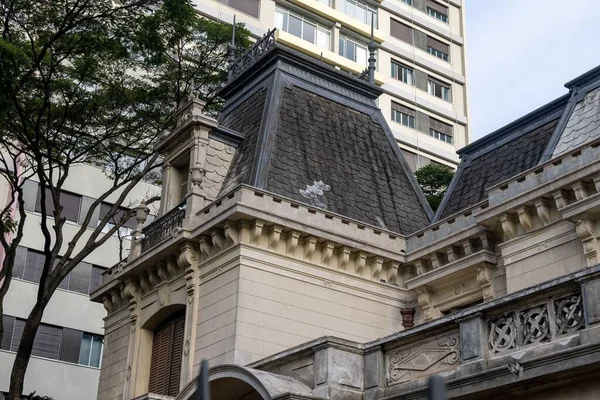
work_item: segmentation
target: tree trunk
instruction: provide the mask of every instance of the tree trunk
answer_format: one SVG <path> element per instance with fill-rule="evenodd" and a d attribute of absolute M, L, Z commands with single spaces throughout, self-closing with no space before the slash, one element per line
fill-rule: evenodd
<path fill-rule="evenodd" d="M 44 310 L 48 301 L 42 301 L 35 304 L 25 324 L 23 334 L 16 355 L 11 374 L 9 390 L 9 399 L 20 399 L 23 394 L 24 379 L 32 351 L 34 340 L 40 324 Z"/>

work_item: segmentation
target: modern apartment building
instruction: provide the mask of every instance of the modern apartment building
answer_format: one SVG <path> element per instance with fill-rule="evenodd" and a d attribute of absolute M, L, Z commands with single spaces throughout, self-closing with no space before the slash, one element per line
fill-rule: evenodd
<path fill-rule="evenodd" d="M 126 256 L 130 239 L 119 240 L 116 234 L 98 250 L 93 253 L 74 269 L 56 292 L 45 311 L 35 342 L 25 381 L 25 395 L 34 391 L 39 395 L 62 400 L 95 399 L 97 394 L 103 348 L 104 319 L 106 312 L 102 305 L 89 301 L 89 294 L 100 285 L 102 272 L 118 263 L 120 259 L 119 247 L 122 243 Z M 4 302 L 4 333 L 0 348 L 0 400 L 8 392 L 11 370 L 25 321 L 35 302 L 44 258 L 41 252 L 44 242 L 40 227 L 40 194 L 38 182 L 26 180 L 24 197 L 27 213 L 25 233 L 18 251 L 15 263 L 13 280 Z M 65 183 L 61 197 L 67 222 L 64 227 L 65 243 L 74 235 L 93 201 L 106 191 L 111 183 L 102 169 L 85 164 L 71 166 L 70 178 Z M 142 182 L 132 192 L 124 204 L 141 200 L 149 193 L 159 193 L 160 187 Z M 6 204 L 8 189 L 5 181 L 0 181 L 0 205 Z M 101 219 L 106 206 L 116 197 L 112 196 L 96 210 L 97 220 Z M 135 220 L 131 220 L 121 231 L 125 236 L 134 225 Z"/>
<path fill-rule="evenodd" d="M 386 91 L 377 102 L 413 170 L 432 161 L 455 167 L 458 163 L 457 150 L 470 142 L 466 77 L 464 0 L 205 0 L 195 0 L 198 11 L 208 17 L 231 23 L 235 14 L 236 21 L 243 22 L 253 36 L 262 36 L 269 28 L 278 27 L 277 40 L 308 55 L 352 73 L 361 73 L 367 64 L 371 20 L 375 23 L 374 38 L 378 46 L 376 82 Z"/>

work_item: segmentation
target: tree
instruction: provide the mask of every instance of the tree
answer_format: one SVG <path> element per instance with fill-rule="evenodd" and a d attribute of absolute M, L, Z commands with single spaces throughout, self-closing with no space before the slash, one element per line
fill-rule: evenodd
<path fill-rule="evenodd" d="M 422 167 L 415 172 L 415 174 L 417 181 L 420 185 L 433 211 L 436 211 L 439 206 L 448 187 L 454 175 L 454 171 L 449 167 L 439 164 L 431 163 Z"/>
<path fill-rule="evenodd" d="M 0 174 L 8 182 L 10 202 L 0 210 L 0 241 L 4 256 L 0 273 L 0 338 L 3 333 L 3 301 L 10 287 L 16 250 L 22 239 L 27 214 L 24 207 L 23 184 L 28 179 L 37 180 L 40 190 L 40 228 L 44 238 L 44 263 L 35 304 L 27 319 L 11 373 L 9 398 L 20 398 L 34 339 L 46 306 L 59 285 L 76 265 L 110 238 L 133 214 L 136 210 L 121 211 L 125 201 L 135 186 L 158 167 L 159 161 L 153 147 L 160 135 L 173 126 L 174 116 L 183 98 L 192 92 L 207 102 L 207 109 L 215 110 L 220 106 L 216 94 L 227 78 L 227 45 L 231 37 L 231 26 L 201 18 L 189 0 L 54 0 L 50 1 L 4 0 L 0 4 L 1 19 L 0 60 Z M 111 187 L 94 201 L 74 236 L 66 237 L 62 230 L 66 221 L 63 211 L 61 192 L 73 165 L 83 162 L 102 165 L 112 180 Z M 93 212 L 110 196 L 117 199 L 101 221 L 92 221 Z M 241 25 L 236 31 L 236 41 L 240 51 L 249 45 L 248 32 Z M 149 193 L 146 199 L 135 200 L 155 201 L 155 194 Z"/>

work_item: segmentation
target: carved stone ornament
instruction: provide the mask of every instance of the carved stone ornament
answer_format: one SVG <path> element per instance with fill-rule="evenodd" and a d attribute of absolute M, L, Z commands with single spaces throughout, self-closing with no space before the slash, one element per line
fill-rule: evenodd
<path fill-rule="evenodd" d="M 409 349 L 403 349 L 392 352 L 386 357 L 387 364 L 386 373 L 386 386 L 391 386 L 439 373 L 452 368 L 460 361 L 459 338 L 457 334 L 453 334 L 446 337 L 425 343 Z"/>
<path fill-rule="evenodd" d="M 323 209 L 327 209 L 327 205 L 321 200 L 324 195 L 326 191 L 330 191 L 331 187 L 322 181 L 313 181 L 313 185 L 306 185 L 306 189 L 300 189 L 299 191 L 302 196 L 310 201 L 310 204 L 316 207 Z"/>
<path fill-rule="evenodd" d="M 514 317 L 511 314 L 506 316 L 502 316 L 494 319 L 489 322 L 489 340 L 490 350 L 493 354 L 510 350 L 515 348 L 517 336 L 517 329 Z"/>
<path fill-rule="evenodd" d="M 522 310 L 507 313 L 493 318 L 488 321 L 489 333 L 488 343 L 491 354 L 495 354 L 518 350 L 523 347 L 551 341 L 555 338 L 564 335 L 571 334 L 585 326 L 581 294 L 578 294 L 547 301 L 539 305 Z M 550 306 L 554 308 L 553 313 L 549 312 Z"/>
<path fill-rule="evenodd" d="M 594 237 L 595 231 L 594 221 L 587 219 L 581 219 L 577 221 L 576 226 L 576 231 L 578 236 L 583 240 Z"/>
<path fill-rule="evenodd" d="M 183 270 L 192 265 L 197 261 L 198 257 L 196 252 L 192 245 L 188 243 L 182 246 L 179 253 L 177 257 L 177 263 L 179 267 Z"/>
<path fill-rule="evenodd" d="M 581 295 L 576 295 L 563 298 L 555 301 L 555 310 L 557 330 L 557 335 L 569 334 L 578 330 L 584 326 L 582 299 Z"/>

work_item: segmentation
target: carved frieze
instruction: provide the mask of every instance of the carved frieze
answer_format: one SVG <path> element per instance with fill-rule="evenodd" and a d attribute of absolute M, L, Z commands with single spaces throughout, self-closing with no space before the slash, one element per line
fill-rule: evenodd
<path fill-rule="evenodd" d="M 413 347 L 393 351 L 386 355 L 386 386 L 391 386 L 418 379 L 445 371 L 453 368 L 460 361 L 460 356 L 459 335 L 457 333 L 426 342 L 418 344 Z"/>

